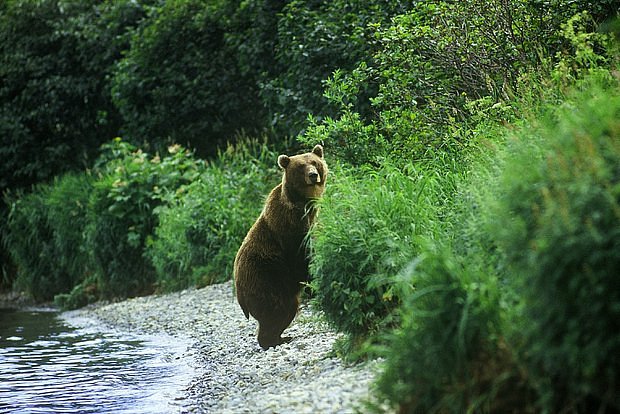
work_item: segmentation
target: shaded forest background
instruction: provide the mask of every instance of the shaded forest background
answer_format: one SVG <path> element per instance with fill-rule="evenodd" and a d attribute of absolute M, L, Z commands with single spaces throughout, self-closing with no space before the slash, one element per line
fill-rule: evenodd
<path fill-rule="evenodd" d="M 375 396 L 403 412 L 618 412 L 620 359 L 620 77 L 618 70 L 618 0 L 366 1 L 171 0 L 115 1 L 9 0 L 0 3 L 0 222 L 2 269 L 1 290 L 21 290 L 36 299 L 72 309 L 91 302 L 181 289 L 229 280 L 235 251 L 259 212 L 265 195 L 280 179 L 275 160 L 280 152 L 292 153 L 322 142 L 332 171 L 319 222 L 311 233 L 312 302 L 345 337 L 336 351 L 352 360 L 378 355 L 386 358 Z"/>

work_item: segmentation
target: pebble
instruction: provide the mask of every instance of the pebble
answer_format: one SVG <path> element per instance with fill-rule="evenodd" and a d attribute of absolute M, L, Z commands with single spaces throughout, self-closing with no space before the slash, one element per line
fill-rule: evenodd
<path fill-rule="evenodd" d="M 354 365 L 347 365 L 332 352 L 334 344 L 341 336 L 328 326 L 320 313 L 305 305 L 284 335 L 294 337 L 291 342 L 263 352 L 256 339 L 257 322 L 252 319 L 246 320 L 234 297 L 231 281 L 198 289 L 191 289 L 175 293 L 131 299 L 117 303 L 93 305 L 74 312 L 74 316 L 89 318 L 116 329 L 152 333 L 166 333 L 192 343 L 184 356 L 192 359 L 195 373 L 182 396 L 171 396 L 180 412 L 195 413 L 349 413 L 366 412 L 366 403 L 372 400 L 372 386 L 382 363 L 377 359 Z"/>

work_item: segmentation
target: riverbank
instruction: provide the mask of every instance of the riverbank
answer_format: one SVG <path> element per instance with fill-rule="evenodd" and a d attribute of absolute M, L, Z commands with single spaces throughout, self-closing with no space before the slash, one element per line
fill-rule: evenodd
<path fill-rule="evenodd" d="M 33 307 L 40 307 L 47 308 L 52 305 L 46 304 L 39 304 L 35 302 L 32 298 L 23 292 L 21 292 L 14 290 L 10 290 L 12 291 L 0 292 L 0 309 L 21 309 Z"/>
<path fill-rule="evenodd" d="M 378 368 L 378 361 L 372 361 L 349 367 L 333 354 L 332 348 L 339 335 L 331 330 L 309 306 L 304 306 L 285 334 L 294 338 L 292 342 L 264 351 L 259 347 L 255 336 L 257 325 L 253 319 L 246 320 L 233 295 L 232 283 L 221 284 L 164 295 L 144 297 L 106 305 L 96 305 L 72 312 L 70 316 L 92 319 L 118 329 L 146 333 L 164 333 L 192 342 L 184 356 L 192 359 L 196 372 L 184 395 L 177 396 L 174 405 L 184 412 L 207 413 L 346 413 L 367 411 L 364 404 L 371 396 L 370 390 Z"/>

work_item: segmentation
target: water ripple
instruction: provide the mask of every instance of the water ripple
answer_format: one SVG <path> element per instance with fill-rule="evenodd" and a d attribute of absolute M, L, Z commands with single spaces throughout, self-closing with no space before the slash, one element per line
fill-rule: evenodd
<path fill-rule="evenodd" d="M 192 374 L 187 364 L 179 359 L 187 345 L 173 338 L 119 334 L 71 326 L 58 319 L 54 312 L 10 312 L 0 309 L 0 412 L 16 413 L 155 413 L 176 411 L 170 402 L 178 398 Z"/>

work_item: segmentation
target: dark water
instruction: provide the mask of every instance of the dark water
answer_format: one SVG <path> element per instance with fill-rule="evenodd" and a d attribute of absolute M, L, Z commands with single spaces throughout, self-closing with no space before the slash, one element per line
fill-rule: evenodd
<path fill-rule="evenodd" d="M 191 378 L 190 367 L 178 357 L 188 346 L 170 337 L 129 335 L 124 333 L 105 331 L 99 328 L 80 327 L 60 318 L 57 313 L 43 310 L 22 311 L 0 310 L 0 413 L 166 413 L 179 411 L 184 387 Z"/>

